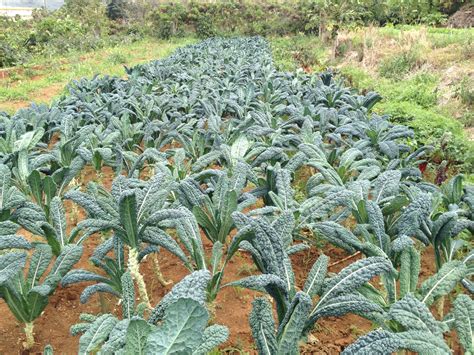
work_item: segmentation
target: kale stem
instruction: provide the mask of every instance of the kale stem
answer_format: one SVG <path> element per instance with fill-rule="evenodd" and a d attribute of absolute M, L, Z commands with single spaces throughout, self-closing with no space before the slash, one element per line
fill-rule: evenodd
<path fill-rule="evenodd" d="M 34 326 L 33 322 L 27 322 L 29 323 L 25 323 L 25 326 L 24 331 L 26 336 L 26 340 L 24 343 L 24 348 L 27 350 L 31 349 L 34 345 Z"/>
<path fill-rule="evenodd" d="M 139 268 L 138 257 L 138 251 L 134 248 L 129 248 L 128 264 L 128 268 L 133 278 L 137 283 L 139 294 L 140 299 L 147 305 L 147 307 L 151 309 L 151 304 L 147 293 L 146 286 L 144 279 L 140 272 Z"/>

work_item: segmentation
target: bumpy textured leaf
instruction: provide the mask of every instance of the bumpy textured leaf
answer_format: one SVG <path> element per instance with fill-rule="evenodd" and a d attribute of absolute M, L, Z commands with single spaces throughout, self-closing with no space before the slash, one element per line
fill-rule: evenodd
<path fill-rule="evenodd" d="M 104 314 L 95 321 L 91 325 L 87 332 L 82 335 L 79 341 L 79 354 L 89 354 L 98 349 L 101 344 L 106 340 L 109 334 L 115 326 L 118 320 L 113 316 L 109 314 Z"/>
<path fill-rule="evenodd" d="M 434 355 L 432 354 L 440 355 L 449 354 L 450 350 L 444 341 L 443 337 L 434 337 L 431 333 L 427 333 L 416 331 L 406 331 L 408 332 L 398 333 L 397 336 L 402 345 L 400 348 L 407 349 L 418 353 L 421 355 Z"/>
<path fill-rule="evenodd" d="M 173 287 L 171 291 L 166 294 L 152 312 L 149 319 L 149 323 L 155 323 L 162 319 L 168 306 L 181 298 L 189 298 L 203 305 L 206 303 L 206 292 L 207 286 L 211 278 L 209 271 L 205 270 L 199 270 L 185 277 L 177 284 Z"/>
<path fill-rule="evenodd" d="M 70 190 L 63 196 L 67 199 L 71 200 L 85 209 L 89 217 L 100 218 L 107 220 L 108 216 L 106 212 L 100 207 L 94 199 L 91 199 L 89 195 L 83 192 L 76 190 Z"/>
<path fill-rule="evenodd" d="M 338 295 L 352 292 L 375 276 L 392 270 L 392 264 L 388 259 L 381 257 L 371 257 L 359 260 L 351 264 L 342 270 L 335 276 L 331 278 L 326 282 L 322 292 L 322 295 L 317 305 L 322 305 L 327 300 Z"/>
<path fill-rule="evenodd" d="M 245 155 L 250 146 L 250 143 L 248 139 L 245 135 L 240 135 L 234 142 L 231 147 L 230 152 L 231 150 L 231 155 L 234 159 L 243 158 Z"/>
<path fill-rule="evenodd" d="M 66 245 L 62 250 L 61 253 L 56 260 L 49 275 L 57 275 L 60 277 L 64 276 L 79 260 L 81 258 L 83 251 L 83 247 L 79 245 L 70 245 Z"/>
<path fill-rule="evenodd" d="M 311 298 L 306 293 L 298 292 L 293 299 L 284 318 L 280 324 L 277 335 L 278 343 L 278 351 L 282 354 L 298 354 L 298 342 L 302 336 L 303 328 L 304 328 L 312 305 Z"/>
<path fill-rule="evenodd" d="M 118 229 L 119 227 L 116 221 L 112 221 L 108 219 L 105 220 L 99 219 L 88 218 L 88 219 L 82 221 L 78 223 L 76 227 L 70 235 L 75 235 L 82 230 L 87 230 L 76 243 L 79 244 L 84 240 L 94 233 L 102 231 L 106 231 L 114 228 Z M 71 243 L 74 240 L 70 240 Z"/>
<path fill-rule="evenodd" d="M 413 330 L 423 332 L 429 332 L 438 337 L 442 337 L 443 333 L 445 330 L 441 323 L 435 319 L 426 305 L 418 300 L 411 294 L 407 294 L 403 299 L 392 305 L 388 313 L 389 318 L 396 321 L 399 323 L 407 330 Z"/>
<path fill-rule="evenodd" d="M 444 354 L 449 354 L 449 348 L 444 344 L 443 340 L 435 337 L 430 333 L 413 332 L 393 333 L 383 330 L 377 330 L 361 337 L 342 352 L 343 355 L 389 355 L 401 349 L 406 349 L 418 352 L 425 355 L 434 354 L 439 355 Z"/>
<path fill-rule="evenodd" d="M 275 325 L 271 305 L 267 299 L 263 298 L 257 298 L 252 303 L 252 310 L 249 319 L 250 325 L 252 332 L 253 338 L 256 344 L 259 354 L 272 355 L 277 353 L 277 342 L 275 332 Z"/>
<path fill-rule="evenodd" d="M 401 172 L 397 170 L 387 170 L 381 174 L 374 180 L 373 185 L 373 193 L 372 193 L 374 201 L 378 203 L 386 198 L 391 197 L 397 195 L 399 191 L 399 187 L 401 176 Z"/>
<path fill-rule="evenodd" d="M 275 231 L 280 237 L 283 242 L 284 246 L 288 248 L 293 242 L 292 233 L 295 226 L 295 219 L 293 213 L 288 211 L 289 212 L 283 212 L 276 220 L 272 222 L 272 226 Z"/>
<path fill-rule="evenodd" d="M 175 224 L 176 230 L 181 241 L 186 247 L 192 256 L 197 265 L 197 267 L 202 269 L 206 267 L 206 264 L 203 246 L 199 228 L 197 223 L 194 217 L 191 212 L 185 209 L 180 209 L 180 212 L 184 214 L 184 217 L 180 219 L 178 223 Z"/>
<path fill-rule="evenodd" d="M 203 155 L 193 164 L 192 169 L 195 173 L 202 170 L 221 157 L 221 152 L 218 150 L 213 150 L 207 154 Z"/>
<path fill-rule="evenodd" d="M 167 178 L 164 173 L 158 172 L 149 180 L 148 180 L 145 189 L 136 189 L 137 203 L 137 217 L 139 222 L 143 220 L 143 218 L 151 212 L 157 209 L 162 207 L 164 201 L 170 192 L 170 182 Z"/>
<path fill-rule="evenodd" d="M 383 313 L 383 309 L 378 305 L 359 295 L 351 294 L 333 297 L 327 301 L 321 306 L 318 307 L 316 311 L 311 315 L 310 323 L 314 323 L 318 318 L 326 317 L 341 316 L 348 313 L 352 313 L 364 316 L 372 312 Z"/>
<path fill-rule="evenodd" d="M 272 294 L 274 289 L 278 289 L 280 291 L 285 295 L 287 291 L 285 283 L 282 279 L 275 275 L 267 274 L 263 274 L 261 275 L 255 275 L 244 278 L 237 281 L 232 282 L 225 285 L 226 286 L 242 287 L 262 292 L 266 292 Z"/>
<path fill-rule="evenodd" d="M 203 355 L 207 354 L 222 343 L 223 343 L 228 339 L 229 333 L 228 328 L 224 326 L 220 325 L 213 325 L 207 328 L 206 328 L 203 334 L 202 342 L 197 349 L 193 351 L 193 355 Z"/>
<path fill-rule="evenodd" d="M 268 221 L 263 218 L 257 219 L 249 219 L 250 223 L 254 229 L 256 238 L 252 239 L 255 249 L 257 249 L 264 263 L 262 272 L 268 274 L 272 274 L 279 277 L 285 283 L 285 293 L 292 293 L 294 286 L 294 275 L 289 257 L 284 246 L 284 241 L 281 237 L 268 222 Z M 267 292 L 269 291 L 267 287 Z"/>
<path fill-rule="evenodd" d="M 354 194 L 352 191 L 346 190 L 341 190 L 339 191 L 331 192 L 327 194 L 324 198 L 317 197 L 313 197 L 306 200 L 301 204 L 300 209 L 304 217 L 301 222 L 304 222 L 322 218 L 331 213 L 336 209 L 342 206 L 349 207 L 350 203 Z"/>
<path fill-rule="evenodd" d="M 325 255 L 323 253 L 313 265 L 307 277 L 303 290 L 305 292 L 311 297 L 313 297 L 319 293 L 323 285 L 323 283 L 327 273 L 329 258 Z"/>
<path fill-rule="evenodd" d="M 223 246 L 221 242 L 217 241 L 213 245 L 211 257 L 212 275 L 214 275 L 217 273 L 223 254 Z"/>
<path fill-rule="evenodd" d="M 474 301 L 467 295 L 460 294 L 454 302 L 454 326 L 456 330 L 459 341 L 462 345 L 466 353 L 474 353 Z"/>
<path fill-rule="evenodd" d="M 73 325 L 72 325 L 70 329 L 70 334 L 73 336 L 77 336 L 77 335 L 85 333 L 90 327 L 91 325 L 91 323 L 78 323 Z"/>
<path fill-rule="evenodd" d="M 54 196 L 51 202 L 50 212 L 56 232 L 56 236 L 61 246 L 65 246 L 68 242 L 66 232 L 66 218 L 64 208 L 62 204 L 61 200 L 58 196 Z"/>
<path fill-rule="evenodd" d="M 293 198 L 294 192 L 291 186 L 291 174 L 289 170 L 283 169 L 279 169 L 276 173 L 276 185 L 278 196 L 282 201 L 284 210 L 291 208 L 293 204 Z"/>
<path fill-rule="evenodd" d="M 17 275 L 17 274 L 24 266 L 26 262 L 26 254 L 24 253 L 11 252 L 0 256 L 0 285 L 1 285 L 8 281 L 13 277 Z"/>
<path fill-rule="evenodd" d="M 0 238 L 0 250 L 9 249 L 30 249 L 32 246 L 24 237 L 16 235 L 1 235 Z"/>
<path fill-rule="evenodd" d="M 133 248 L 138 248 L 138 236 L 137 213 L 137 209 L 136 196 L 133 191 L 128 191 L 121 196 L 119 204 L 120 217 L 121 223 L 125 230 L 125 235 L 120 233 L 118 234 L 122 239 L 122 241 Z"/>
<path fill-rule="evenodd" d="M 19 225 L 11 221 L 2 221 L 4 222 L 0 222 L 0 236 L 7 235 L 12 235 L 16 233 L 20 227 Z M 1 179 L 1 174 L 0 177 Z"/>
<path fill-rule="evenodd" d="M 147 353 L 171 354 L 178 353 L 190 353 L 199 346 L 202 342 L 203 333 L 208 321 L 208 313 L 202 304 L 192 299 L 182 298 L 176 301 L 167 307 L 165 311 L 165 316 L 162 325 L 148 335 L 148 341 L 145 349 Z"/>
<path fill-rule="evenodd" d="M 339 224 L 331 221 L 312 224 L 313 231 L 327 240 L 331 243 L 347 251 L 348 253 L 353 254 L 357 250 L 361 249 L 361 243 L 355 235 L 351 232 Z"/>
<path fill-rule="evenodd" d="M 126 272 L 121 276 L 122 294 L 122 315 L 124 319 L 131 319 L 134 314 L 135 310 L 135 292 L 133 280 L 130 272 Z"/>
<path fill-rule="evenodd" d="M 399 235 L 415 236 L 419 237 L 421 236 L 417 233 L 423 221 L 427 219 L 431 211 L 431 196 L 428 194 L 420 193 L 403 211 L 397 222 L 396 227 Z M 425 244 L 429 243 L 428 239 L 423 238 L 422 240 Z"/>
<path fill-rule="evenodd" d="M 107 340 L 102 346 L 101 351 L 105 354 L 117 352 L 122 349 L 125 345 L 127 332 L 130 321 L 127 319 L 118 321 L 114 327 L 111 331 Z"/>
<path fill-rule="evenodd" d="M 419 299 L 429 306 L 439 297 L 448 294 L 460 280 L 464 278 L 467 272 L 467 268 L 465 264 L 460 261 L 452 261 L 444 264 L 438 273 L 423 282 L 419 290 Z"/>
<path fill-rule="evenodd" d="M 76 283 L 86 281 L 92 281 L 105 282 L 109 280 L 105 277 L 90 271 L 81 269 L 73 269 L 64 276 L 61 281 L 61 285 L 64 287 Z"/>
<path fill-rule="evenodd" d="M 407 248 L 406 248 L 401 252 L 400 263 L 401 264 L 399 273 L 400 295 L 401 297 L 405 296 L 408 292 L 413 292 L 417 289 L 418 278 L 421 266 L 421 258 L 419 252 L 411 245 Z"/>
<path fill-rule="evenodd" d="M 160 229 L 153 227 L 149 227 L 143 235 L 142 240 L 145 242 L 153 244 L 164 248 L 178 257 L 183 263 L 188 264 L 189 262 L 188 258 L 179 245 L 172 237 Z"/>
<path fill-rule="evenodd" d="M 309 250 L 310 248 L 310 246 L 308 244 L 304 243 L 297 243 L 299 244 L 295 244 L 287 248 L 287 253 L 288 255 L 292 255 L 298 253 L 302 251 Z"/>
<path fill-rule="evenodd" d="M 53 256 L 52 251 L 50 246 L 46 244 L 36 244 L 35 249 L 30 259 L 30 266 L 28 270 L 27 279 L 27 284 L 31 287 L 33 287 L 35 283 L 39 281 L 39 280 L 47 269 Z"/>
<path fill-rule="evenodd" d="M 3 210 L 5 207 L 6 197 L 10 188 L 11 184 L 11 171 L 9 167 L 5 165 L 1 164 L 0 165 L 0 210 Z"/>
<path fill-rule="evenodd" d="M 400 341 L 395 334 L 384 330 L 376 330 L 361 337 L 354 343 L 348 346 L 342 353 L 342 355 L 387 355 L 392 353 L 400 349 Z"/>
<path fill-rule="evenodd" d="M 102 292 L 109 293 L 117 297 L 121 296 L 119 292 L 111 286 L 109 284 L 103 283 L 98 283 L 86 287 L 81 294 L 80 298 L 80 302 L 83 304 L 87 303 L 92 296 L 96 293 Z"/>
<path fill-rule="evenodd" d="M 388 246 L 390 242 L 389 237 L 385 233 L 385 229 L 383 216 L 382 211 L 376 203 L 372 201 L 366 201 L 366 206 L 368 218 L 368 221 L 375 236 L 377 240 L 377 244 L 383 251 L 388 251 Z"/>

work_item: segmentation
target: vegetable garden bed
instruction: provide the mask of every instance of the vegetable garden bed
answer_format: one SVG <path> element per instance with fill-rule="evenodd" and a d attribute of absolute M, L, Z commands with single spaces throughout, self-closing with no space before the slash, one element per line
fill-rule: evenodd
<path fill-rule="evenodd" d="M 334 80 L 330 72 L 317 75 L 276 72 L 266 40 L 255 38 L 213 39 L 179 49 L 166 59 L 127 69 L 128 79 L 101 77 L 71 83 L 68 94 L 49 108 L 35 106 L 12 115 L 0 114 L 1 191 L 0 254 L 0 311 L 11 312 L 0 325 L 0 353 L 22 348 L 40 352 L 49 342 L 58 353 L 170 353 L 203 354 L 219 348 L 223 351 L 257 351 L 263 354 L 291 354 L 300 351 L 353 354 L 390 353 L 404 349 L 422 353 L 445 354 L 453 351 L 473 351 L 472 327 L 474 323 L 472 244 L 474 190 L 458 175 L 439 187 L 424 180 L 420 167 L 430 147 L 411 148 L 407 143 L 413 132 L 405 126 L 391 124 L 389 118 L 370 113 L 381 97 L 375 93 L 360 96 Z M 13 328 L 14 318 L 21 326 Z"/>

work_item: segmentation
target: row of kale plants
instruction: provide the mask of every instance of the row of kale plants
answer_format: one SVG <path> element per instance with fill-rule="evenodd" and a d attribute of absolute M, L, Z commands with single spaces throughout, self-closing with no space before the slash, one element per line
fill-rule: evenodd
<path fill-rule="evenodd" d="M 83 314 L 70 332 L 80 336 L 79 353 L 205 354 L 228 339 L 228 328 L 209 324 L 208 304 L 214 301 L 221 287 L 244 287 L 265 294 L 253 301 L 249 320 L 256 347 L 261 354 L 296 354 L 319 319 L 353 313 L 369 319 L 378 328 L 344 349 L 344 354 L 389 354 L 403 348 L 423 354 L 450 354 L 444 335 L 454 329 L 465 353 L 473 353 L 474 303 L 472 299 L 474 264 L 469 239 L 474 228 L 474 187 L 464 185 L 462 176 L 455 176 L 440 187 L 423 180 L 418 166 L 430 147 L 410 148 L 412 131 L 370 111 L 381 98 L 376 92 L 360 96 L 333 79 L 331 74 L 282 73 L 275 70 L 266 40 L 258 38 L 212 39 L 176 50 L 172 57 L 127 69 L 128 78 L 98 77 L 70 83 L 68 94 L 49 107 L 33 105 L 12 115 L 0 114 L 0 295 L 18 321 L 25 325 L 26 349 L 34 346 L 34 324 L 57 288 L 87 281 L 79 301 L 86 304 L 95 293 L 111 293 L 123 307 L 120 314 Z M 162 247 L 177 257 L 190 272 L 156 305 L 151 304 L 140 265 L 148 257 L 158 266 Z M 304 280 L 296 280 L 290 256 L 313 246 L 319 237 L 351 254 L 358 253 L 364 256 L 335 274 L 328 271 L 329 257 L 321 253 Z M 226 284 L 222 281 L 228 263 L 237 252 L 248 252 L 260 273 Z M 116 173 L 110 190 L 99 180 L 82 187 L 81 178 L 87 168 L 101 177 L 106 166 Z M 75 268 L 89 237 L 102 240 L 89 259 L 96 268 L 89 270 Z M 435 273 L 419 281 L 423 249 L 433 248 Z M 86 212 L 86 218 L 73 226 L 70 217 L 78 205 Z M 201 231 L 213 245 L 211 255 L 205 255 Z M 452 308 L 445 314 L 437 314 L 434 304 L 445 304 Z M 27 230 L 34 238 L 19 235 Z M 154 275 L 164 284 L 163 275 Z"/>

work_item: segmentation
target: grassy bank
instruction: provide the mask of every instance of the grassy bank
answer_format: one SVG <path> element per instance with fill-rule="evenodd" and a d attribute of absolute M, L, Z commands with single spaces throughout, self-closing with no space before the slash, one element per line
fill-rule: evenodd
<path fill-rule="evenodd" d="M 320 71 L 329 68 L 342 76 L 347 84 L 362 92 L 373 91 L 379 92 L 383 97 L 383 101 L 376 106 L 376 111 L 392 115 L 394 121 L 411 126 L 416 131 L 414 145 L 419 143 L 433 145 L 435 149 L 431 159 L 438 163 L 444 160 L 448 161 L 450 167 L 455 170 L 472 171 L 474 160 L 473 134 L 474 130 L 474 29 L 443 29 L 409 26 L 404 26 L 399 28 L 388 27 L 382 28 L 366 28 L 350 31 L 341 32 L 332 43 L 323 43 L 318 37 L 299 36 L 271 39 L 273 51 L 277 65 L 282 69 L 293 70 L 299 67 L 312 71 Z"/>
<path fill-rule="evenodd" d="M 195 41 L 189 38 L 167 40 L 153 40 L 147 39 L 110 48 L 106 48 L 85 54 L 75 53 L 63 58 L 56 58 L 49 60 L 42 60 L 9 70 L 0 71 L 0 110 L 11 112 L 29 105 L 31 101 L 48 103 L 63 92 L 65 87 L 69 81 L 85 77 L 91 77 L 96 74 L 124 76 L 124 66 L 129 66 L 164 57 L 172 53 L 177 48 Z"/>

